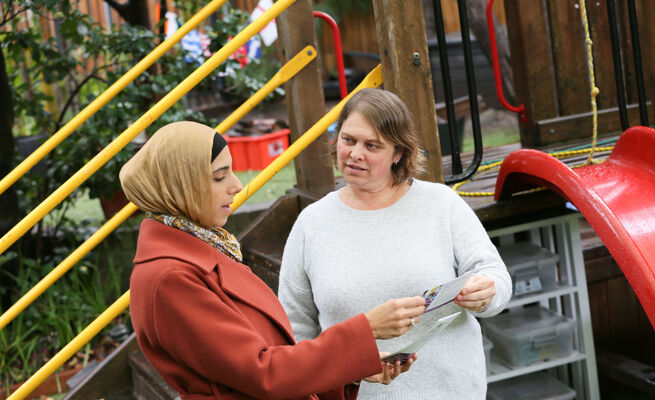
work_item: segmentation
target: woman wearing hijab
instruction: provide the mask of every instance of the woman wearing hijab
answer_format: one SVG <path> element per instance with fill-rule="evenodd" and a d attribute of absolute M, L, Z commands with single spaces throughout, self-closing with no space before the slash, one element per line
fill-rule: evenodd
<path fill-rule="evenodd" d="M 234 236 L 222 229 L 231 211 L 230 203 L 243 187 L 231 169 L 232 159 L 224 139 L 209 127 L 193 122 L 178 122 L 162 127 L 120 171 L 120 180 L 128 199 L 148 214 L 140 229 L 130 286 L 131 317 L 140 347 L 148 360 L 184 400 L 237 399 L 355 399 L 358 390 L 357 381 L 365 377 L 386 385 L 408 368 L 381 362 L 375 339 L 393 337 L 407 332 L 410 318 L 416 318 L 425 308 L 421 297 L 394 300 L 373 308 L 327 330 L 316 339 L 295 344 L 288 318 L 273 292 L 241 262 L 240 247 Z"/>
<path fill-rule="evenodd" d="M 481 333 L 476 317 L 488 317 L 499 313 L 511 296 L 511 283 L 506 268 L 476 215 L 456 193 L 445 185 L 418 180 L 414 177 L 421 165 L 420 139 L 406 105 L 393 93 L 379 89 L 363 89 L 354 94 L 345 105 L 338 120 L 337 135 L 331 149 L 333 158 L 347 185 L 305 208 L 298 217 L 287 240 L 282 260 L 278 295 L 290 318 L 296 340 L 314 338 L 330 327 L 386 299 L 418 294 L 468 273 L 473 274 L 453 303 L 423 315 L 421 323 L 430 324 L 442 316 L 453 315 L 453 321 L 421 348 L 421 356 L 409 372 L 387 387 L 363 383 L 358 394 L 361 399 L 401 399 L 422 400 L 445 399 L 484 399 L 486 390 L 485 363 Z M 381 350 L 393 348 L 385 341 L 378 343 Z"/>

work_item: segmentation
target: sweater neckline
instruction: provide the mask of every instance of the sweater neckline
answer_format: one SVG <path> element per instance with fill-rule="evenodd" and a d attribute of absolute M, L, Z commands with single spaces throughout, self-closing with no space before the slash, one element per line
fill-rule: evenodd
<path fill-rule="evenodd" d="M 389 206 L 377 209 L 369 210 L 362 210 L 353 208 L 344 203 L 339 193 L 345 188 L 341 188 L 333 193 L 339 206 L 349 212 L 362 215 L 369 215 L 382 213 L 387 212 L 395 208 L 402 206 L 402 203 L 406 202 L 409 197 L 411 192 L 415 191 L 416 183 L 416 179 L 412 179 L 409 189 L 395 202 Z"/>

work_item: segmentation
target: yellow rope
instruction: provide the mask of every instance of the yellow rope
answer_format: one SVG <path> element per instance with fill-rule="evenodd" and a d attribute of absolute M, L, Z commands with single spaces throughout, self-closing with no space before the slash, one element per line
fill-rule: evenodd
<path fill-rule="evenodd" d="M 552 156 L 559 159 L 586 153 L 589 153 L 587 160 L 583 163 L 571 166 L 571 168 L 576 168 L 594 163 L 602 162 L 602 160 L 596 160 L 593 158 L 595 151 L 611 151 L 613 146 L 602 147 L 596 148 L 597 130 L 597 107 L 596 98 L 599 93 L 599 89 L 595 85 L 594 68 L 592 48 L 593 43 L 590 37 L 589 25 L 586 10 L 585 0 L 579 0 L 579 5 L 584 24 L 585 34 L 585 41 L 587 50 L 588 68 L 591 90 L 592 120 L 592 143 L 590 149 L 575 150 L 563 151 L 551 153 Z M 471 179 L 460 182 L 453 185 L 453 189 L 461 196 L 473 197 L 494 196 L 494 192 L 468 192 L 457 190 L 463 185 L 471 182 L 479 173 L 501 165 L 503 161 L 499 161 L 494 163 L 480 167 L 476 173 Z M 538 188 L 537 190 L 542 190 L 542 188 Z"/>
<path fill-rule="evenodd" d="M 594 68 L 592 48 L 593 43 L 590 37 L 589 27 L 586 9 L 585 0 L 579 0 L 579 4 L 582 18 L 584 22 L 585 36 L 585 40 L 587 51 L 588 71 L 590 80 L 593 127 L 592 143 L 591 152 L 587 160 L 583 165 L 587 165 L 593 162 L 593 157 L 596 144 L 597 132 L 597 107 L 596 98 L 599 93 L 599 89 L 595 85 Z"/>

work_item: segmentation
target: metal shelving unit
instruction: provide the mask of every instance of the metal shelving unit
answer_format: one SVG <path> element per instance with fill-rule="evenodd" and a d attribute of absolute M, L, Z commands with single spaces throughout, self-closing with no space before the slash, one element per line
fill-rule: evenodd
<path fill-rule="evenodd" d="M 562 382 L 575 389 L 578 399 L 600 399 L 599 389 L 586 278 L 578 224 L 579 214 L 571 214 L 564 216 L 525 223 L 487 232 L 491 238 L 497 238 L 501 246 L 515 242 L 518 236 L 521 241 L 526 240 L 549 250 L 559 256 L 559 278 L 557 287 L 552 290 L 513 298 L 508 304 L 507 308 L 520 307 L 527 304 L 537 303 L 575 321 L 576 325 L 573 334 L 573 353 L 565 357 L 538 362 L 519 368 L 507 367 L 494 354 L 492 349 L 490 373 L 486 379 L 490 383 L 534 372 L 547 370 Z"/>

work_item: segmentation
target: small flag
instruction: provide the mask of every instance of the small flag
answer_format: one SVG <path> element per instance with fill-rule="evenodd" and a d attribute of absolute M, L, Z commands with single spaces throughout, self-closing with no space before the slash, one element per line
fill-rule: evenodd
<path fill-rule="evenodd" d="M 277 29 L 275 20 L 271 20 L 259 33 L 265 46 L 270 46 L 277 38 Z M 250 17 L 252 21 L 256 20 L 260 16 L 273 5 L 272 0 L 260 0 L 255 8 L 252 12 Z"/>

